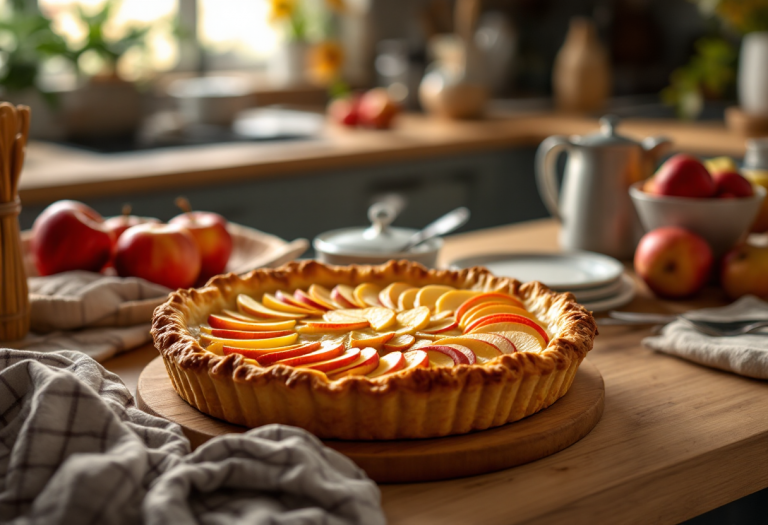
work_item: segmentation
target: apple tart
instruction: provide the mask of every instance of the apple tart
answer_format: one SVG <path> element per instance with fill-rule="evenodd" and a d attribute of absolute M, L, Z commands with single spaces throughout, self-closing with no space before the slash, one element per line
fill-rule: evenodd
<path fill-rule="evenodd" d="M 432 270 L 408 261 L 394 261 L 378 266 L 331 266 L 305 260 L 275 269 L 258 269 L 242 277 L 232 274 L 215 277 L 200 289 L 179 290 L 154 312 L 152 334 L 176 391 L 191 405 L 211 416 L 251 428 L 273 422 L 299 426 L 320 437 L 353 440 L 383 440 L 436 437 L 481 430 L 518 420 L 548 407 L 568 391 L 580 363 L 591 348 L 597 331 L 593 317 L 567 293 L 556 294 L 537 281 L 523 284 L 513 279 L 499 278 L 480 267 L 460 271 Z"/>

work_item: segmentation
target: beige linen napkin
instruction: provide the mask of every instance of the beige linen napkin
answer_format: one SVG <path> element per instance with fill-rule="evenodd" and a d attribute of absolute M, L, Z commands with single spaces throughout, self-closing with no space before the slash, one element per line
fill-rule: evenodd
<path fill-rule="evenodd" d="M 654 350 L 678 356 L 703 365 L 728 371 L 745 376 L 760 379 L 768 379 L 768 329 L 764 329 L 759 332 L 732 337 L 710 337 L 695 330 L 683 320 L 677 320 L 665 326 L 659 335 L 643 339 L 643 344 Z M 724 321 L 751 320 L 768 320 L 768 303 L 753 296 L 745 296 L 728 306 L 720 308 L 709 308 L 689 312 L 685 315 L 693 319 Z"/>

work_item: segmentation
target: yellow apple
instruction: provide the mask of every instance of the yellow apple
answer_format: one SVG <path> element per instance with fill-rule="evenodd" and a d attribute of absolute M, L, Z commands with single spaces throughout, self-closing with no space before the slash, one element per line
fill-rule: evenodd
<path fill-rule="evenodd" d="M 728 296 L 735 299 L 747 294 L 752 294 L 768 300 L 768 247 L 759 247 L 744 243 L 734 248 L 724 257 L 721 274 L 721 283 Z"/>

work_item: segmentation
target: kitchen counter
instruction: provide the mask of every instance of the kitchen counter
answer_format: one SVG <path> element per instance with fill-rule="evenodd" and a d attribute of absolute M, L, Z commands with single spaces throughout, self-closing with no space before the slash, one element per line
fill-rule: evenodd
<path fill-rule="evenodd" d="M 588 358 L 601 372 L 605 382 L 605 410 L 600 422 L 585 438 L 561 452 L 532 463 L 491 474 L 441 482 L 381 486 L 384 509 L 391 524 L 468 523 L 498 524 L 529 523 L 677 523 L 768 487 L 768 383 L 714 370 L 645 349 L 640 341 L 651 332 L 649 328 L 603 327 Z M 557 251 L 557 225 L 552 220 L 542 220 L 448 237 L 441 258 L 442 265 L 456 258 L 497 251 L 501 246 L 520 251 Z M 638 296 L 625 310 L 671 313 L 724 304 L 724 297 L 715 289 L 706 290 L 693 300 L 675 302 L 658 300 L 638 281 Z M 109 360 L 104 365 L 121 376 L 133 390 L 142 367 L 158 354 L 149 346 Z"/>
<path fill-rule="evenodd" d="M 584 134 L 598 130 L 596 119 L 548 112 L 523 114 L 498 114 L 486 120 L 454 122 L 420 115 L 402 115 L 394 129 L 384 131 L 344 129 L 329 125 L 321 136 L 312 140 L 252 143 L 235 143 L 161 149 L 128 153 L 100 154 L 53 144 L 32 142 L 29 146 L 27 160 L 20 184 L 20 197 L 25 204 L 45 204 L 64 198 L 84 200 L 90 198 L 149 192 L 250 180 L 373 166 L 519 147 L 536 147 L 545 137 L 556 134 Z M 662 134 L 673 140 L 678 150 L 705 155 L 727 154 L 740 157 L 744 154 L 745 139 L 727 131 L 722 123 L 714 122 L 687 123 L 673 120 L 646 119 L 625 119 L 619 128 L 622 133 L 639 138 Z"/>

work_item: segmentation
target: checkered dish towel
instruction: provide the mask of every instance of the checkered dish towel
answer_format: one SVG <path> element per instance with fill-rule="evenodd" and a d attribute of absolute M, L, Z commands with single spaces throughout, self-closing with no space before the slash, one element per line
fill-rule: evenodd
<path fill-rule="evenodd" d="M 643 344 L 655 350 L 674 355 L 703 365 L 728 371 L 748 377 L 759 379 L 768 379 L 768 328 L 754 333 L 730 337 L 712 337 L 696 331 L 685 321 L 679 319 L 663 327 L 660 335 L 644 338 Z M 708 308 L 688 312 L 686 316 L 693 319 L 723 321 L 752 320 L 768 320 L 768 303 L 754 296 L 745 296 L 730 305 L 720 308 Z"/>
<path fill-rule="evenodd" d="M 45 353 L 0 349 L 0 522 L 19 524 L 246 524 L 385 524 L 378 488 L 349 459 L 323 446 L 317 438 L 300 429 L 275 424 L 246 432 L 217 437 L 192 452 L 178 425 L 137 410 L 131 395 L 120 379 L 80 352 L 62 351 Z"/>
<path fill-rule="evenodd" d="M 171 290 L 138 278 L 121 278 L 83 271 L 73 271 L 44 277 L 33 277 L 29 279 L 31 309 L 31 333 L 23 340 L 10 345 L 16 348 L 39 351 L 49 351 L 69 349 L 79 350 L 99 361 L 103 361 L 123 351 L 132 349 L 147 343 L 151 340 L 149 330 L 153 309 L 164 301 Z"/>

